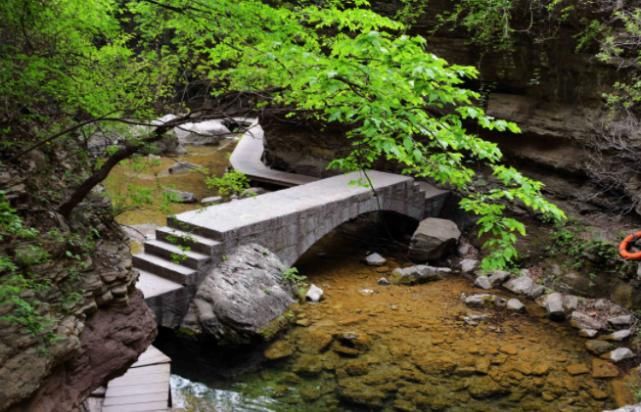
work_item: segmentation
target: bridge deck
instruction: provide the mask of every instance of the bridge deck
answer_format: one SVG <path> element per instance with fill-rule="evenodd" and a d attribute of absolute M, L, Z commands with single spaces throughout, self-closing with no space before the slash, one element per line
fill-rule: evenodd
<path fill-rule="evenodd" d="M 370 188 L 349 183 L 364 176 L 360 171 L 324 179 L 287 189 L 262 195 L 258 197 L 244 199 L 199 210 L 186 212 L 175 216 L 175 221 L 186 224 L 190 226 L 204 229 L 210 235 L 222 234 L 234 230 L 291 215 L 310 209 L 337 202 L 359 195 L 371 192 Z M 380 189 L 414 181 L 410 177 L 378 171 L 369 171 L 368 175 L 375 189 Z"/>

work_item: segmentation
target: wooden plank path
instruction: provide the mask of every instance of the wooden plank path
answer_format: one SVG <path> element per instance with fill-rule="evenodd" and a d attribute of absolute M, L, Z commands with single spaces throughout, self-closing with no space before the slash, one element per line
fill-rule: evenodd
<path fill-rule="evenodd" d="M 171 406 L 170 391 L 170 369 L 171 359 L 153 346 L 150 346 L 129 369 L 125 374 L 110 381 L 107 386 L 102 407 L 102 412 L 152 412 L 169 411 Z"/>

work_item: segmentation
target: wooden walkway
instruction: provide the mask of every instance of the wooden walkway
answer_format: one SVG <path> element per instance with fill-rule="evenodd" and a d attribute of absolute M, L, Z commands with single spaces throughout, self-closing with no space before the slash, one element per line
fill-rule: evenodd
<path fill-rule="evenodd" d="M 110 381 L 107 386 L 102 405 L 102 412 L 151 412 L 170 411 L 171 402 L 170 393 L 170 369 L 171 359 L 151 345 L 129 369 L 125 374 Z"/>

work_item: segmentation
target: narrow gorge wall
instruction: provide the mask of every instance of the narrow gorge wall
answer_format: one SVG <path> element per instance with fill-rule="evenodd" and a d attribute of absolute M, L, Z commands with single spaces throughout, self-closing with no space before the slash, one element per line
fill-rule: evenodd
<path fill-rule="evenodd" d="M 533 0 L 514 2 L 522 9 L 514 11 L 514 44 L 511 50 L 494 53 L 471 43 L 469 34 L 461 30 L 436 29 L 439 15 L 452 11 L 456 2 L 445 0 L 430 0 L 412 30 L 428 38 L 428 48 L 451 63 L 471 65 L 480 69 L 480 79 L 469 83 L 469 87 L 479 90 L 484 96 L 484 104 L 489 115 L 518 122 L 523 131 L 522 135 L 509 137 L 493 135 L 484 136 L 498 142 L 509 160 L 531 175 L 544 181 L 549 192 L 557 198 L 569 201 L 579 212 L 606 211 L 617 213 L 633 211 L 641 215 L 641 174 L 624 159 L 613 140 L 622 138 L 636 149 L 641 139 L 638 124 L 631 118 L 613 117 L 604 107 L 603 94 L 626 72 L 621 66 L 604 64 L 596 60 L 594 47 L 577 52 L 577 41 L 588 21 L 608 18 L 615 6 L 612 2 L 585 2 L 578 0 L 563 3 L 573 8 L 567 18 L 542 33 L 531 28 L 527 9 Z M 331 174 L 323 166 L 333 157 L 348 150 L 337 131 L 329 130 L 324 132 L 316 125 L 297 124 L 290 119 L 263 119 L 266 139 L 266 160 L 278 168 L 316 175 Z M 401 6 L 401 1 L 391 2 L 375 2 L 375 7 L 386 14 L 393 15 Z"/>
<path fill-rule="evenodd" d="M 128 242 L 113 219 L 109 200 L 96 190 L 68 221 L 56 212 L 56 206 L 77 178 L 87 173 L 84 162 L 62 148 L 54 146 L 50 150 L 34 151 L 12 164 L 0 164 L 0 186 L 6 198 L 26 225 L 38 231 L 37 237 L 21 239 L 5 236 L 0 243 L 0 254 L 11 257 L 18 266 L 14 275 L 0 270 L 0 290 L 11 293 L 17 274 L 29 282 L 21 285 L 20 301 L 7 296 L 0 303 L 0 410 L 58 412 L 77 410 L 90 392 L 126 370 L 147 347 L 156 335 L 155 319 L 134 285 L 138 274 L 132 270 Z M 20 302 L 28 302 L 35 308 L 35 314 L 23 309 Z"/>

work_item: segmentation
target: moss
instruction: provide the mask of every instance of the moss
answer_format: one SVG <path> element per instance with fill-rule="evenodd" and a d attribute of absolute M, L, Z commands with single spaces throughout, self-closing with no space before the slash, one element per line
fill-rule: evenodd
<path fill-rule="evenodd" d="M 289 327 L 289 326 L 295 317 L 293 310 L 289 310 L 272 320 L 271 322 L 261 329 L 258 332 L 262 338 L 266 341 L 270 341 L 274 339 L 279 333 Z"/>

